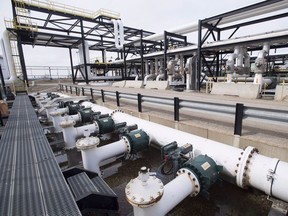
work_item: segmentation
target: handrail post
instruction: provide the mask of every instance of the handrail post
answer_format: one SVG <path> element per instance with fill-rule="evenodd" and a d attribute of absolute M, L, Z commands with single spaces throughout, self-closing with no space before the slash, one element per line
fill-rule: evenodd
<path fill-rule="evenodd" d="M 139 92 L 137 95 L 138 105 L 138 112 L 142 112 L 142 96 Z"/>
<path fill-rule="evenodd" d="M 105 102 L 105 98 L 104 91 L 102 88 L 101 90 L 102 102 L 104 103 Z"/>
<path fill-rule="evenodd" d="M 236 104 L 235 116 L 234 131 L 234 135 L 238 135 L 241 136 L 242 132 L 242 125 L 244 113 L 244 105 L 239 103 Z"/>
<path fill-rule="evenodd" d="M 68 93 L 68 87 L 69 86 L 65 85 L 66 93 Z"/>
<path fill-rule="evenodd" d="M 76 97 L 78 95 L 78 91 L 77 87 L 75 87 L 75 91 Z"/>
<path fill-rule="evenodd" d="M 93 89 L 91 87 L 90 90 L 91 99 L 94 100 Z"/>
<path fill-rule="evenodd" d="M 70 90 L 71 96 L 73 92 L 72 91 L 72 86 L 70 86 Z"/>
<path fill-rule="evenodd" d="M 120 107 L 120 100 L 119 93 L 120 92 L 116 91 L 116 97 L 117 107 Z"/>
<path fill-rule="evenodd" d="M 179 121 L 179 114 L 180 104 L 179 106 L 180 102 L 179 104 L 180 101 L 178 97 L 174 97 L 174 121 Z"/>
<path fill-rule="evenodd" d="M 82 87 L 82 96 L 84 96 L 84 87 Z"/>

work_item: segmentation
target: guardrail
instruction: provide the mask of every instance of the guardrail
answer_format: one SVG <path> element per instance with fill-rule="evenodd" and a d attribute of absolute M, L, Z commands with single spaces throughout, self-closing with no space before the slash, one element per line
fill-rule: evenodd
<path fill-rule="evenodd" d="M 169 98 L 150 96 L 140 94 L 136 94 L 122 93 L 118 91 L 104 91 L 103 89 L 99 90 L 91 88 L 87 88 L 75 86 L 59 84 L 60 90 L 64 91 L 71 94 L 81 95 L 89 94 L 94 101 L 94 96 L 98 96 L 101 97 L 103 103 L 105 102 L 105 98 L 115 98 L 117 106 L 120 107 L 120 100 L 123 99 L 131 101 L 136 102 L 138 106 L 138 112 L 142 112 L 142 104 L 153 104 L 159 106 L 164 106 L 169 107 L 174 109 L 174 120 L 179 122 L 180 118 L 180 109 L 191 110 L 206 111 L 215 114 L 224 114 L 229 116 L 235 119 L 234 124 L 234 135 L 238 135 L 241 136 L 242 132 L 242 125 L 243 119 L 265 120 L 274 123 L 283 125 L 288 126 L 288 111 L 282 110 L 267 109 L 247 106 L 244 106 L 244 104 L 238 103 L 235 105 L 231 105 L 216 103 L 195 101 L 179 99 L 179 97 Z"/>

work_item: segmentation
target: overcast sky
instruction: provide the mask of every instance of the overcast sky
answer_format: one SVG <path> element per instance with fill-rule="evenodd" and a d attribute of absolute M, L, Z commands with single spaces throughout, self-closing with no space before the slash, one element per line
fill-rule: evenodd
<path fill-rule="evenodd" d="M 120 13 L 124 25 L 155 32 L 161 32 L 164 30 L 168 30 L 178 26 L 216 15 L 245 6 L 262 1 L 256 0 L 176 0 L 144 0 L 140 1 L 134 0 L 71 0 L 58 0 L 57 2 L 74 6 L 89 10 L 96 11 L 101 8 L 112 10 Z M 70 65 L 68 57 L 69 56 L 68 49 L 42 48 L 37 47 L 33 48 L 30 46 L 24 46 L 24 52 L 26 65 L 30 66 L 43 65 Z M 0 24 L 1 37 L 5 27 L 4 22 L 4 18 L 12 18 L 11 0 L 0 0 Z M 263 29 L 264 33 L 270 30 Z M 77 63 L 77 58 L 73 60 Z M 265 28 L 263 25 L 261 28 Z"/>

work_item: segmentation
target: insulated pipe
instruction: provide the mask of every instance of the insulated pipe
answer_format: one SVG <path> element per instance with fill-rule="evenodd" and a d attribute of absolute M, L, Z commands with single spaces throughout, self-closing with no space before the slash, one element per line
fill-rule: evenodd
<path fill-rule="evenodd" d="M 123 154 L 128 151 L 127 144 L 127 140 L 123 139 L 120 140 L 115 142 L 98 148 L 97 146 L 100 142 L 99 138 L 97 137 L 87 137 L 89 138 L 85 138 L 78 140 L 76 145 L 79 150 L 81 150 L 82 158 L 84 169 L 95 172 L 99 174 L 101 174 L 99 166 L 100 162 L 113 157 Z"/>
<path fill-rule="evenodd" d="M 263 74 L 266 68 L 267 64 L 267 60 L 266 58 L 269 53 L 269 51 L 270 47 L 268 43 L 264 43 L 263 45 L 263 49 L 259 52 L 256 60 L 255 61 L 256 70 L 255 71 L 254 84 L 259 84 L 259 92 L 261 92 L 263 84 Z"/>
<path fill-rule="evenodd" d="M 4 47 L 3 53 L 4 59 L 6 59 L 8 67 L 9 73 L 10 71 L 10 76 L 9 80 L 5 80 L 5 83 L 11 83 L 16 80 L 17 80 L 17 76 L 13 58 L 13 54 L 12 51 L 9 37 L 9 33 L 8 30 L 5 30 L 3 33 L 3 49 Z"/>
<path fill-rule="evenodd" d="M 232 74 L 234 73 L 235 67 L 235 62 L 234 62 L 235 60 L 239 55 L 241 53 L 240 48 L 241 47 L 237 46 L 234 48 L 234 52 L 231 54 L 230 54 L 226 63 L 226 69 L 227 79 L 227 83 L 232 83 Z M 242 56 L 242 63 L 243 61 L 243 54 Z"/>
<path fill-rule="evenodd" d="M 238 186 L 243 187 L 250 186 L 263 191 L 264 185 L 267 190 L 269 195 L 276 197 L 284 201 L 288 202 L 288 193 L 283 189 L 287 187 L 288 177 L 288 163 L 282 161 L 257 154 L 256 149 L 250 147 L 243 150 L 214 141 L 197 136 L 164 126 L 144 120 L 140 119 L 118 111 L 114 111 L 110 110 L 113 120 L 117 123 L 125 120 L 129 126 L 129 124 L 137 124 L 138 128 L 142 128 L 150 137 L 150 141 L 161 146 L 163 146 L 172 141 L 176 141 L 179 147 L 187 143 L 191 143 L 193 146 L 193 152 L 196 157 L 201 154 L 210 156 L 218 165 L 223 166 L 223 174 L 236 180 Z M 83 102 L 82 106 L 88 106 L 96 111 L 107 112 L 107 108 L 88 102 Z M 261 175 L 254 174 L 256 173 L 261 173 Z M 277 164 L 273 162 L 277 160 Z M 271 178 L 267 178 L 268 174 Z"/>
<path fill-rule="evenodd" d="M 78 138 L 82 136 L 84 136 L 84 134 L 88 134 L 89 135 L 94 132 L 99 132 L 99 128 L 97 124 L 95 123 L 78 127 L 74 127 L 75 123 L 75 121 L 68 120 L 60 123 L 60 125 L 62 128 L 63 135 L 65 143 L 65 147 L 68 149 L 73 148 L 75 148 L 76 140 L 76 138 Z"/>

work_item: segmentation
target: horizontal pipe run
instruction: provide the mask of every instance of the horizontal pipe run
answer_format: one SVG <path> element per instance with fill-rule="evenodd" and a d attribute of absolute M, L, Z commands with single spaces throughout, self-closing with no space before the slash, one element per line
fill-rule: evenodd
<path fill-rule="evenodd" d="M 110 158 L 123 154 L 128 151 L 127 150 L 127 146 L 124 139 L 115 142 L 98 148 L 99 147 L 93 147 L 95 148 L 85 150 L 81 150 L 82 157 L 83 163 L 84 168 L 90 171 L 97 172 L 95 173 L 101 174 L 99 164 L 103 161 Z"/>

